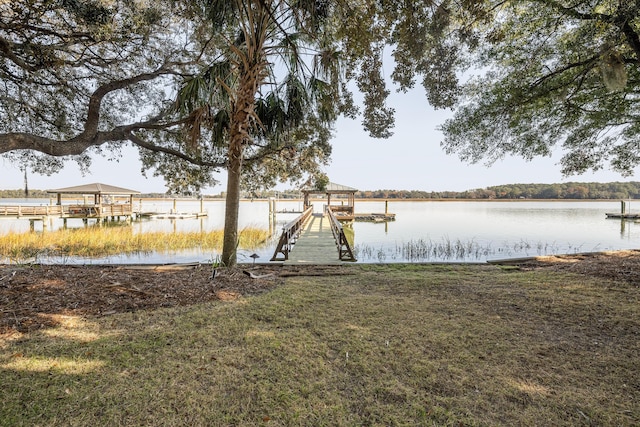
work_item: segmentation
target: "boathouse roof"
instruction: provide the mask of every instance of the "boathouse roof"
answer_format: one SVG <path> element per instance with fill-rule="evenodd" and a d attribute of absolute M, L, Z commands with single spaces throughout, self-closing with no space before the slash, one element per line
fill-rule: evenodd
<path fill-rule="evenodd" d="M 108 195 L 127 195 L 140 194 L 139 191 L 127 189 L 102 183 L 93 183 L 91 184 L 87 184 L 76 186 L 47 190 L 48 193 L 67 194 L 85 194 Z"/>
<path fill-rule="evenodd" d="M 358 191 L 357 189 L 343 185 L 334 183 L 333 182 L 329 182 L 324 189 L 311 188 L 311 187 L 302 188 L 301 190 L 303 193 L 338 194 L 345 194 L 354 193 Z"/>

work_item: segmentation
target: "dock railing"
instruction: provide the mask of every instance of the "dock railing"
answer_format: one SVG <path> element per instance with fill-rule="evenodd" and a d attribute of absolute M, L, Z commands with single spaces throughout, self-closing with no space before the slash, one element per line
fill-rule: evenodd
<path fill-rule="evenodd" d="M 105 205 L 46 205 L 42 206 L 22 205 L 0 205 L 0 217 L 24 218 L 37 219 L 49 217 L 74 218 L 98 218 L 128 216 L 132 216 L 132 206 L 129 204 L 107 204 Z"/>
<path fill-rule="evenodd" d="M 330 219 L 331 228 L 333 233 L 334 238 L 337 246 L 339 258 L 342 261 L 356 261 L 353 251 L 345 235 L 343 226 L 337 218 L 333 211 L 331 207 L 327 207 L 326 211 Z"/>
<path fill-rule="evenodd" d="M 0 216 L 13 217 L 19 217 L 17 218 L 25 217 L 29 218 L 36 217 L 61 216 L 63 212 L 62 210 L 62 206 L 56 205 L 34 206 L 4 206 L 0 205 Z"/>
<path fill-rule="evenodd" d="M 289 254 L 304 225 L 313 212 L 313 206 L 310 206 L 298 217 L 284 226 L 278 243 L 272 256 L 271 261 L 284 261 L 288 260 Z M 285 258 L 278 258 L 280 254 Z"/>

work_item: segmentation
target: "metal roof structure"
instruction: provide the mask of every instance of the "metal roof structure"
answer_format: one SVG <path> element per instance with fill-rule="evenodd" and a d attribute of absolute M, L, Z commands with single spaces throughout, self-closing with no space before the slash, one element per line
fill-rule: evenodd
<path fill-rule="evenodd" d="M 342 212 L 341 218 L 346 219 L 353 219 L 355 199 L 355 194 L 358 190 L 354 188 L 330 182 L 329 182 L 324 189 L 306 188 L 300 189 L 304 196 L 303 204 L 305 209 L 311 206 L 310 195 L 322 194 L 327 196 L 327 206 L 332 207 L 332 210 Z M 331 200 L 333 195 L 347 195 L 347 204 L 346 206 L 341 202 L 340 206 L 332 205 Z"/>
<path fill-rule="evenodd" d="M 343 185 L 334 183 L 333 182 L 329 182 L 324 189 L 309 188 L 303 188 L 300 190 L 304 193 L 315 194 L 345 194 L 354 193 L 358 191 L 357 189 Z"/>
<path fill-rule="evenodd" d="M 88 184 L 63 188 L 46 190 L 49 193 L 65 194 L 108 195 L 126 195 L 141 194 L 139 191 L 127 189 L 102 183 L 91 183 L 93 184 Z"/>

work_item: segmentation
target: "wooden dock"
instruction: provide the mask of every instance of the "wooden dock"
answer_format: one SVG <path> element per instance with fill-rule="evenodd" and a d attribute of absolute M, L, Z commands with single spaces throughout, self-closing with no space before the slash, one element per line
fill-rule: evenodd
<path fill-rule="evenodd" d="M 158 213 L 148 214 L 149 217 L 153 219 L 191 219 L 196 218 L 205 217 L 209 214 L 206 212 L 171 212 L 167 213 Z"/>
<path fill-rule="evenodd" d="M 61 217 L 69 212 L 64 212 L 62 206 L 53 205 L 39 206 L 22 206 L 18 205 L 14 206 L 0 205 L 0 218 L 14 218 L 35 219 L 39 219 L 54 216 Z"/>
<path fill-rule="evenodd" d="M 82 205 L 0 205 L 0 219 L 26 219 L 30 221 L 30 228 L 34 229 L 34 222 L 38 221 L 42 221 L 43 227 L 47 227 L 45 220 L 57 218 L 61 218 L 64 222 L 65 228 L 68 219 L 82 219 L 86 224 L 89 219 L 95 220 L 99 223 L 110 220 L 114 221 L 123 218 L 128 221 L 141 218 L 162 219 L 181 219 L 200 218 L 208 215 L 207 211 L 193 212 L 176 212 L 174 211 L 165 213 L 151 212 L 143 212 L 135 211 L 131 204 L 108 204 L 94 205 L 84 204 Z"/>
<path fill-rule="evenodd" d="M 339 255 L 331 227 L 331 219 L 326 215 L 318 214 L 314 214 L 306 223 L 287 259 L 283 265 L 301 264 L 322 265 L 340 265 L 344 263 L 339 259 Z"/>
<path fill-rule="evenodd" d="M 395 221 L 395 213 L 354 213 L 354 221 L 365 222 L 384 222 Z"/>
<path fill-rule="evenodd" d="M 607 218 L 618 219 L 640 219 L 640 214 L 634 213 L 607 213 L 605 214 Z"/>
<path fill-rule="evenodd" d="M 640 213 L 631 213 L 629 207 L 631 201 L 621 200 L 621 208 L 620 213 L 605 213 L 607 219 L 612 219 L 635 220 L 640 219 Z"/>
<path fill-rule="evenodd" d="M 35 228 L 34 223 L 40 220 L 46 229 L 46 220 L 56 218 L 62 218 L 65 228 L 68 219 L 82 219 L 85 223 L 90 219 L 94 219 L 99 223 L 104 221 L 120 219 L 122 217 L 130 221 L 132 217 L 132 208 L 130 204 L 116 204 L 106 205 L 48 205 L 42 206 L 20 205 L 14 206 L 0 205 L 0 219 L 29 219 L 31 231 Z"/>
<path fill-rule="evenodd" d="M 130 204 L 115 204 L 113 205 L 48 205 L 42 206 L 20 205 L 14 206 L 0 205 L 0 217 L 11 218 L 42 219 L 49 217 L 70 218 L 98 218 L 121 217 L 119 216 L 130 217 L 132 214 L 132 209 Z"/>

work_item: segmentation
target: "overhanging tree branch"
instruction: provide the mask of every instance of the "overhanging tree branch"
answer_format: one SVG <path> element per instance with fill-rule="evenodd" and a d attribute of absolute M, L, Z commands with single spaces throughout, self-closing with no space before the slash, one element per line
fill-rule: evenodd
<path fill-rule="evenodd" d="M 564 15 L 579 20 L 595 20 L 615 25 L 620 29 L 627 39 L 630 46 L 635 53 L 637 58 L 636 62 L 640 62 L 640 37 L 637 32 L 630 24 L 630 20 L 636 17 L 637 13 L 637 4 L 635 10 L 631 7 L 626 8 L 620 7 L 617 14 L 589 13 L 580 12 L 574 7 L 567 7 L 554 0 L 537 0 L 541 3 L 552 7 Z"/>
<path fill-rule="evenodd" d="M 132 132 L 126 132 L 127 139 L 138 146 L 153 152 L 168 154 L 177 158 L 179 158 L 195 165 L 216 168 L 221 168 L 226 166 L 226 162 L 216 162 L 206 161 L 186 154 L 177 150 L 166 147 L 156 145 L 148 142 L 139 137 Z"/>
<path fill-rule="evenodd" d="M 568 64 L 549 73 L 541 77 L 531 84 L 530 89 L 535 89 L 546 81 L 563 73 L 570 70 L 575 68 L 582 67 L 595 63 L 599 56 L 593 56 L 585 60 Z"/>
<path fill-rule="evenodd" d="M 124 89 L 139 83 L 152 80 L 164 75 L 178 74 L 172 67 L 189 64 L 173 62 L 165 64 L 154 71 L 137 75 L 126 79 L 117 80 L 101 85 L 91 94 L 87 107 L 87 113 L 82 132 L 75 137 L 65 140 L 60 140 L 25 132 L 12 132 L 0 134 L 0 153 L 23 149 L 28 150 L 33 150 L 56 157 L 75 155 L 81 154 L 90 147 L 99 146 L 108 142 L 128 140 L 135 142 L 129 138 L 134 130 L 168 128 L 182 123 L 182 121 L 176 121 L 169 123 L 162 123 L 159 117 L 147 121 L 116 127 L 109 131 L 99 131 L 102 102 L 107 95 L 116 91 Z M 155 151 L 160 151 L 155 145 Z"/>
<path fill-rule="evenodd" d="M 637 32 L 633 29 L 628 20 L 625 20 L 621 27 L 622 31 L 636 55 L 636 63 L 640 62 L 640 37 Z"/>
<path fill-rule="evenodd" d="M 123 89 L 141 82 L 152 80 L 162 75 L 173 74 L 177 74 L 172 70 L 164 65 L 153 72 L 140 74 L 136 76 L 129 78 L 110 82 L 101 86 L 93 92 L 89 99 L 87 111 L 87 117 L 82 134 L 89 135 L 96 134 L 98 127 L 100 115 L 101 104 L 105 96 L 115 91 Z"/>
<path fill-rule="evenodd" d="M 564 15 L 577 19 L 582 20 L 599 20 L 605 22 L 614 22 L 614 17 L 610 15 L 606 14 L 596 13 L 584 13 L 577 10 L 573 7 L 567 7 L 555 0 L 534 0 L 540 3 L 550 6 L 560 12 Z"/>

